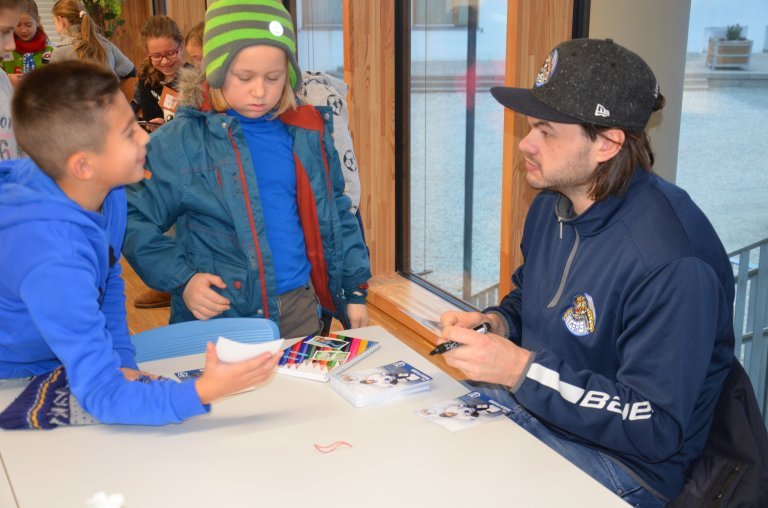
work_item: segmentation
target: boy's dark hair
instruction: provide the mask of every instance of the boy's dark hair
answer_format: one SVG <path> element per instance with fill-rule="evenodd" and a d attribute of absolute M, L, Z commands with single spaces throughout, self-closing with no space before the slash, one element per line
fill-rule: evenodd
<path fill-rule="evenodd" d="M 15 8 L 21 9 L 22 7 L 22 0 L 0 0 L 0 10 Z"/>
<path fill-rule="evenodd" d="M 28 74 L 15 92 L 12 103 L 12 121 L 17 142 L 46 174 L 56 181 L 63 175 L 67 159 L 73 154 L 82 150 L 100 153 L 103 149 L 108 129 L 105 119 L 105 111 L 118 97 L 122 99 L 117 78 L 110 70 L 96 64 L 80 61 L 67 61 L 43 66 Z"/>

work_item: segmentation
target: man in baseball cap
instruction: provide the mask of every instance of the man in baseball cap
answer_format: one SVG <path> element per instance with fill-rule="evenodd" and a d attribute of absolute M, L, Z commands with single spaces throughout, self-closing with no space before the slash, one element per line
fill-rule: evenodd
<path fill-rule="evenodd" d="M 559 44 L 548 56 L 530 89 L 499 87 L 490 91 L 502 105 L 526 116 L 531 130 L 519 144 L 528 184 L 541 191 L 528 211 L 521 247 L 525 261 L 512 276 L 514 289 L 496 306 L 477 312 L 447 312 L 440 320 L 445 327 L 439 342 L 452 340 L 464 345 L 444 353 L 448 364 L 459 369 L 494 398 L 513 407 L 514 420 L 634 506 L 662 506 L 681 492 L 688 464 L 703 452 L 718 397 L 734 362 L 734 333 L 732 325 L 734 282 L 730 262 L 711 224 L 684 191 L 652 174 L 653 153 L 644 130 L 653 111 L 663 108 L 664 100 L 653 72 L 640 56 L 609 40 L 577 39 Z M 484 322 L 491 323 L 490 333 L 480 334 L 471 329 Z"/>

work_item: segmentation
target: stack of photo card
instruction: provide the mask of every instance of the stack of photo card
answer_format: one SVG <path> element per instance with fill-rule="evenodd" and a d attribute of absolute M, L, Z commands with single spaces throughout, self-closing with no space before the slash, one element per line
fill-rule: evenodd
<path fill-rule="evenodd" d="M 340 334 L 333 333 L 329 337 L 315 336 L 308 336 L 285 349 L 278 365 L 278 373 L 321 381 L 328 381 L 332 372 L 340 372 L 348 368 L 365 358 L 380 348 L 380 342 L 350 337 Z"/>
<path fill-rule="evenodd" d="M 452 432 L 464 429 L 509 413 L 510 409 L 478 392 L 470 392 L 457 398 L 420 410 L 417 414 L 438 425 Z"/>
<path fill-rule="evenodd" d="M 355 407 L 363 407 L 402 397 L 414 393 L 429 390 L 432 378 L 403 361 L 399 361 L 367 370 L 346 371 L 341 373 L 334 373 L 331 377 L 331 387 Z"/>

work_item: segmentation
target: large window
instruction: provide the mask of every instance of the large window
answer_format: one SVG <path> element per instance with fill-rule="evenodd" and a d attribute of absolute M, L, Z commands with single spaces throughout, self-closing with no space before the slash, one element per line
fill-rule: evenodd
<path fill-rule="evenodd" d="M 768 200 L 765 193 L 768 188 L 768 146 L 765 142 L 768 116 L 768 79 L 764 79 L 768 66 L 768 18 L 768 6 L 764 0 L 747 0 L 735 3 L 727 0 L 692 0 L 690 19 L 677 175 L 677 183 L 689 193 L 711 220 L 728 253 L 768 238 Z M 741 41 L 730 42 L 715 54 L 713 45 L 726 34 L 728 26 L 741 26 Z M 734 45 L 747 46 L 735 53 Z"/>
<path fill-rule="evenodd" d="M 435 28 L 466 27 L 468 23 L 468 16 L 470 0 L 412 0 L 412 19 L 413 25 L 421 28 L 428 27 Z"/>
<path fill-rule="evenodd" d="M 342 0 L 295 0 L 298 54 L 299 65 L 303 71 L 323 72 L 341 78 L 343 74 L 344 52 L 342 22 Z"/>
<path fill-rule="evenodd" d="M 404 116 L 409 155 L 401 156 L 402 164 L 408 167 L 406 196 L 401 196 L 400 247 L 399 270 L 432 285 L 452 297 L 480 308 L 498 301 L 503 109 L 490 95 L 489 87 L 504 84 L 507 0 L 413 0 L 405 11 L 409 16 L 405 30 L 411 46 L 402 57 L 409 59 L 410 78 L 402 87 L 401 96 L 411 103 Z M 458 24 L 465 24 L 463 29 L 454 28 Z"/>

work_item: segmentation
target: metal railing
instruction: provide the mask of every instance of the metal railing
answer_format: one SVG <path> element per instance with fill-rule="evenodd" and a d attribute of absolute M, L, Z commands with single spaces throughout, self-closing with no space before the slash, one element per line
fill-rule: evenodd
<path fill-rule="evenodd" d="M 735 352 L 750 378 L 761 410 L 768 426 L 768 377 L 766 373 L 768 369 L 768 238 L 740 249 L 729 254 L 734 271 L 736 282 L 736 293 L 734 307 Z"/>

